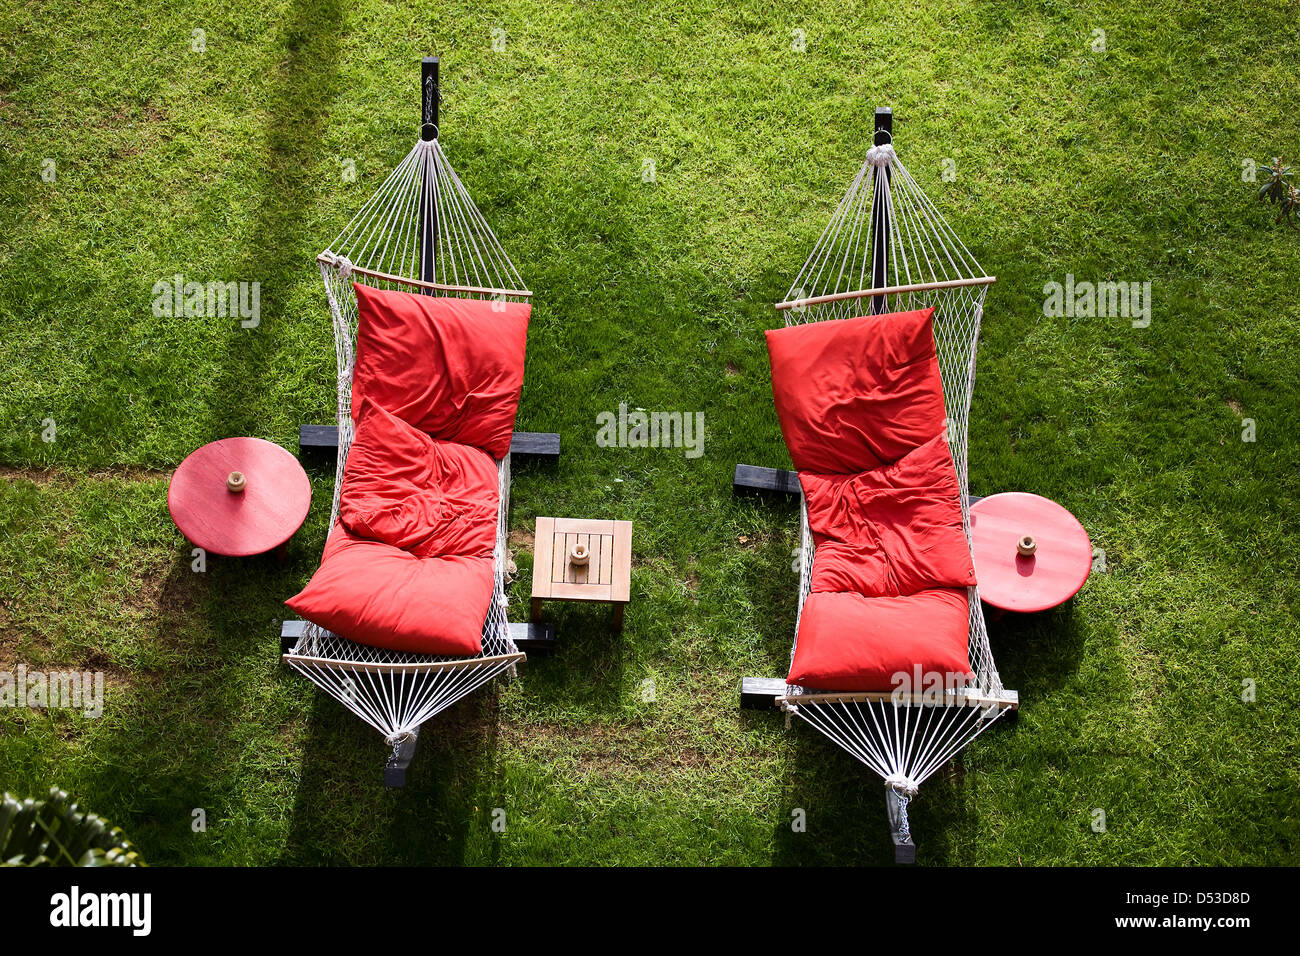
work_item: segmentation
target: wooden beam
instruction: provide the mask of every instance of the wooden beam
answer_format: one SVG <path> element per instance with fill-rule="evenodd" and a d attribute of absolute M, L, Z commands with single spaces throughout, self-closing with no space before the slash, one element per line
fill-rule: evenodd
<path fill-rule="evenodd" d="M 909 693 L 862 691 L 840 692 L 826 692 L 816 691 L 790 696 L 783 693 L 777 701 L 778 705 L 787 704 L 795 707 L 814 704 L 858 703 L 894 703 L 904 706 L 980 707 L 990 709 L 1015 709 L 1019 707 L 1018 692 L 1005 690 L 996 696 L 981 693 L 977 690 L 960 688 L 946 691 L 937 695 L 921 691 Z"/>
<path fill-rule="evenodd" d="M 542 458 L 553 460 L 559 458 L 561 451 L 561 436 L 556 433 L 514 432 L 512 437 L 511 448 L 511 456 Z"/>
<path fill-rule="evenodd" d="M 512 639 L 520 650 L 529 652 L 542 651 L 553 651 L 558 645 L 554 623 L 524 622 L 509 624 Z"/>
<path fill-rule="evenodd" d="M 529 298 L 534 294 L 530 291 L 488 287 L 448 284 L 414 279 L 390 273 L 352 266 L 350 270 L 351 275 L 365 276 L 380 281 L 405 285 L 414 289 L 457 294 L 471 294 L 495 296 L 507 298 Z M 326 253 L 322 253 L 317 256 L 317 262 L 328 266 L 338 268 L 338 258 Z"/>
<path fill-rule="evenodd" d="M 872 287 L 878 289 L 888 285 L 888 274 L 891 233 L 893 225 L 891 220 L 889 196 L 892 182 L 892 164 L 887 163 L 873 172 L 873 181 L 882 171 L 885 178 L 884 189 L 876 184 L 870 212 L 869 231 L 873 262 Z M 888 107 L 878 107 L 875 112 L 875 129 L 872 140 L 874 146 L 892 145 L 892 109 Z M 887 311 L 888 302 L 885 296 L 870 298 L 869 308 L 870 314 L 880 314 Z"/>
<path fill-rule="evenodd" d="M 290 653 L 282 655 L 283 660 L 306 666 L 349 672 L 363 672 L 387 675 L 399 675 L 411 673 L 425 673 L 435 671 L 450 671 L 477 667 L 516 664 L 525 660 L 527 655 L 520 652 L 474 657 L 457 657 L 444 661 L 409 663 L 376 663 L 315 657 Z"/>
<path fill-rule="evenodd" d="M 785 697 L 787 685 L 784 679 L 775 678 L 743 677 L 741 684 L 741 709 L 776 709 L 778 698 Z"/>
<path fill-rule="evenodd" d="M 797 473 L 793 471 L 743 464 L 736 464 L 733 480 L 733 491 L 737 493 L 764 493 L 781 494 L 797 496 L 802 493 Z"/>
<path fill-rule="evenodd" d="M 885 789 L 885 798 L 895 856 L 895 864 L 915 864 L 916 848 L 910 833 L 910 826 L 905 833 L 902 826 L 906 811 L 905 804 L 900 805 L 897 794 L 887 785 Z"/>
<path fill-rule="evenodd" d="M 290 653 L 304 631 L 307 622 L 300 620 L 287 620 L 282 622 L 281 637 L 281 648 L 282 654 Z"/>
<path fill-rule="evenodd" d="M 512 437 L 511 448 L 511 455 L 555 460 L 560 454 L 560 435 L 555 433 L 515 432 Z M 334 425 L 319 425 L 305 424 L 300 426 L 300 451 L 324 451 L 338 449 L 338 428 Z"/>
<path fill-rule="evenodd" d="M 300 452 L 333 450 L 338 448 L 338 427 L 334 425 L 322 425 L 302 424 L 300 428 Z"/>
<path fill-rule="evenodd" d="M 558 646 L 554 623 L 526 623 L 510 623 L 510 634 L 517 647 L 522 651 L 530 652 L 554 650 Z M 307 622 L 300 620 L 287 620 L 282 622 L 281 639 L 282 653 L 289 653 L 303 633 Z"/>
<path fill-rule="evenodd" d="M 783 301 L 774 306 L 779 310 L 786 310 L 809 307 L 826 303 L 926 291 L 966 287 L 978 285 L 990 285 L 996 282 L 996 277 L 984 276 L 952 280 L 948 280 L 883 287 L 823 295 L 802 299 Z"/>
<path fill-rule="evenodd" d="M 760 466 L 736 464 L 733 479 L 733 492 L 738 493 L 767 493 L 797 496 L 801 494 L 801 487 L 797 472 Z M 983 496 L 971 495 L 967 502 L 972 505 L 981 500 Z"/>

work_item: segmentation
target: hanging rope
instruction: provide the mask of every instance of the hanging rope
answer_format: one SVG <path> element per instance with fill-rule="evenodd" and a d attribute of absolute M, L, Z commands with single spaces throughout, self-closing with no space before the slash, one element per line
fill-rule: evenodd
<path fill-rule="evenodd" d="M 531 297 L 519 273 L 451 165 L 437 139 L 419 141 L 317 260 L 325 265 L 346 261 L 354 272 L 384 285 L 415 289 L 441 286 L 443 291 L 481 298 L 500 296 L 515 300 Z M 422 271 L 422 260 L 433 268 Z"/>

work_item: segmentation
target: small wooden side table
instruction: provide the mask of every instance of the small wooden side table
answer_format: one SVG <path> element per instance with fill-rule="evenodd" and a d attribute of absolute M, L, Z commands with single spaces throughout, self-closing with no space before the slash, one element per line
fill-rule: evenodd
<path fill-rule="evenodd" d="M 174 472 L 168 488 L 168 509 L 179 530 L 193 544 L 213 554 L 241 557 L 274 551 L 283 560 L 285 545 L 307 517 L 311 500 L 311 483 L 296 457 L 278 445 L 258 438 L 238 437 L 208 443 L 189 455 Z"/>
<path fill-rule="evenodd" d="M 543 601 L 547 599 L 592 602 L 610 602 L 613 607 L 613 627 L 616 633 L 622 631 L 625 605 L 630 595 L 632 521 L 624 521 L 538 517 L 536 523 L 532 599 L 532 621 L 540 621 Z"/>

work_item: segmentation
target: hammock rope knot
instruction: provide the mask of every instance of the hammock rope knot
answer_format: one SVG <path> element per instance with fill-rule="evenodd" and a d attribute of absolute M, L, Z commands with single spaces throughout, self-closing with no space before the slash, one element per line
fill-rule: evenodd
<path fill-rule="evenodd" d="M 887 144 L 870 147 L 867 153 L 867 160 L 874 168 L 892 167 L 896 157 L 895 151 L 892 145 Z"/>
<path fill-rule="evenodd" d="M 896 772 L 884 778 L 886 787 L 903 797 L 910 798 L 915 796 L 919 791 L 918 784 L 910 777 L 902 773 Z"/>

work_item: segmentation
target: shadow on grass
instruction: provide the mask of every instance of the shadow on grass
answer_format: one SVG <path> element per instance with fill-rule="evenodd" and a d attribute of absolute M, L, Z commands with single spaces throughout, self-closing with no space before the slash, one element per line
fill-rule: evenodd
<path fill-rule="evenodd" d="M 489 859 L 467 859 L 474 830 L 490 831 L 492 807 L 504 806 L 496 765 L 498 709 L 498 689 L 492 684 L 426 722 L 403 789 L 385 790 L 382 771 L 389 752 L 381 737 L 331 698 L 317 693 L 309 722 L 309 735 L 303 746 L 304 761 L 291 815 L 289 834 L 278 863 L 294 865 L 446 865 L 494 863 L 499 841 L 488 841 Z"/>
<path fill-rule="evenodd" d="M 207 574 L 195 575 L 185 555 L 171 568 L 162 592 L 154 640 L 165 643 L 190 633 L 197 645 L 167 681 L 147 681 L 133 691 L 129 712 L 113 729 L 107 744 L 97 740 L 99 782 L 104 791 L 120 790 L 119 801 L 130 808 L 142 831 L 138 839 L 164 859 L 174 851 L 193 861 L 190 820 L 193 809 L 202 807 L 214 820 L 243 809 L 224 805 L 247 755 L 240 689 L 265 672 L 268 644 L 276 639 L 268 623 L 281 616 L 287 572 L 267 556 L 245 560 L 213 558 Z M 234 328 L 218 361 L 220 370 L 206 391 L 207 420 L 198 432 L 210 439 L 239 434 L 263 434 L 272 396 L 266 377 L 288 338 L 283 303 L 290 288 L 310 271 L 303 228 L 315 183 L 313 176 L 327 108 L 337 86 L 337 61 L 346 16 L 337 0 L 316 4 L 298 1 L 288 8 L 267 61 L 278 77 L 266 103 L 267 122 L 256 222 L 243 244 L 247 249 L 240 275 L 258 282 L 266 292 L 265 309 L 256 328 Z M 309 739 L 325 754 L 356 742 L 325 733 L 314 716 Z M 169 594 L 201 588 L 194 615 L 178 614 Z M 329 758 L 312 752 L 307 760 L 325 764 Z"/>
<path fill-rule="evenodd" d="M 519 668 L 524 690 L 529 698 L 540 702 L 562 701 L 566 709 L 580 709 L 589 715 L 618 713 L 625 698 L 624 636 L 611 631 L 611 609 L 607 604 L 549 601 L 544 605 L 543 620 L 554 623 L 557 637 L 555 650 L 547 652 L 530 652 L 527 661 Z M 527 600 L 512 603 L 511 620 L 527 620 L 529 606 Z"/>
<path fill-rule="evenodd" d="M 782 784 L 784 816 L 777 820 L 773 830 L 774 864 L 785 866 L 867 866 L 892 865 L 894 860 L 883 783 L 877 774 L 797 718 L 791 725 L 793 759 L 786 766 Z M 962 829 L 969 810 L 969 793 L 961 784 L 962 766 L 960 756 L 923 784 L 919 795 L 909 804 L 909 818 L 919 861 L 952 859 L 954 835 Z M 798 832 L 792 825 L 796 808 L 806 811 L 806 831 Z"/>
<path fill-rule="evenodd" d="M 248 252 L 240 267 L 242 275 L 261 284 L 264 310 L 256 327 L 234 329 L 220 361 L 221 370 L 206 392 L 209 420 L 206 434 L 215 437 L 263 434 L 271 410 L 267 404 L 278 400 L 264 382 L 279 350 L 292 340 L 288 333 L 290 320 L 285 304 L 290 288 L 312 274 L 312 236 L 305 232 L 306 214 L 318 183 L 316 173 L 327 107 L 337 88 L 340 39 L 347 16 L 339 0 L 316 4 L 300 0 L 290 7 L 280 29 L 281 43 L 274 51 L 280 77 L 267 103 L 268 120 L 257 217 L 246 243 Z"/>
<path fill-rule="evenodd" d="M 106 702 L 106 722 L 93 739 L 92 792 L 108 795 L 110 804 L 126 808 L 120 820 L 152 862 L 164 863 L 174 858 L 194 863 L 204 863 L 204 850 L 195 848 L 195 841 L 221 832 L 221 825 L 243 810 L 229 801 L 251 758 L 246 748 L 247 715 L 266 665 L 265 609 L 283 573 L 276 559 L 268 555 L 240 560 L 210 556 L 204 574 L 193 571 L 188 544 L 169 568 L 161 588 L 156 625 L 148 638 L 156 647 L 173 649 L 166 657 L 177 662 L 165 671 L 143 672 L 126 697 Z M 201 810 L 209 831 L 192 829 L 197 811 Z"/>
<path fill-rule="evenodd" d="M 519 668 L 523 692 L 534 701 L 564 701 L 564 706 L 605 713 L 618 712 L 623 694 L 625 636 L 612 632 L 612 610 L 610 604 L 551 600 L 543 604 L 542 620 L 555 625 L 556 645 L 553 650 L 528 652 L 528 660 Z M 519 568 L 514 580 L 506 587 L 510 603 L 506 613 L 513 623 L 530 620 L 532 564 L 536 543 L 511 546 Z M 512 484 L 524 481 L 555 482 L 562 473 L 563 465 L 544 461 L 521 462 L 518 468 L 512 459 Z M 521 524 L 535 529 L 535 515 L 519 516 L 513 505 L 510 526 Z M 637 597 L 635 588 L 626 614 L 630 620 Z"/>
<path fill-rule="evenodd" d="M 788 816 L 780 818 L 774 827 L 775 863 L 782 865 L 879 865 L 893 862 L 883 784 L 875 773 L 796 718 L 792 724 L 794 758 L 786 767 L 782 788 L 785 813 L 801 807 L 807 812 L 807 832 L 795 832 Z M 988 623 L 1003 683 L 1018 690 L 1027 706 L 1035 699 L 1068 682 L 1077 668 L 1084 639 L 1071 602 L 1051 612 L 1034 615 L 1005 615 Z M 970 854 L 979 812 L 964 781 L 965 765 L 960 753 L 922 786 L 908 810 L 919 863 L 929 860 L 959 862 Z M 985 732 L 990 734 L 1015 733 L 1016 722 L 1004 718 Z"/>
<path fill-rule="evenodd" d="M 985 614 L 993 655 L 1004 686 L 1019 691 L 1022 706 L 1032 706 L 1032 702 L 1067 684 L 1076 673 L 1084 651 L 1084 629 L 1075 612 L 1075 601 L 1071 600 L 1050 611 L 1033 614 L 1006 613 L 995 617 L 986 605 Z"/>
<path fill-rule="evenodd" d="M 383 786 L 383 768 L 389 752 L 380 735 L 322 692 L 313 690 L 299 781 L 295 791 L 288 838 L 278 861 L 283 864 L 479 865 L 496 863 L 501 841 L 489 839 L 475 844 L 475 834 L 490 834 L 493 808 L 507 805 L 497 758 L 501 682 L 496 680 L 425 723 L 404 789 L 388 791 Z M 609 608 L 605 605 L 571 605 L 547 604 L 547 619 L 556 620 L 560 646 L 553 652 L 532 652 L 519 669 L 522 691 L 541 700 L 556 699 L 615 709 L 622 691 L 621 644 L 609 634 Z M 514 621 L 527 620 L 530 573 L 523 566 L 512 588 L 508 616 Z"/>

